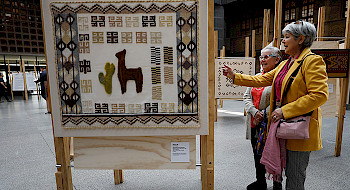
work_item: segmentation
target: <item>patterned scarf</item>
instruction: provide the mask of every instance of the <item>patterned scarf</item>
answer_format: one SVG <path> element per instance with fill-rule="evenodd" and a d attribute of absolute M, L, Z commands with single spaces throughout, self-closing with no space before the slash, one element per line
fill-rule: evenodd
<path fill-rule="evenodd" d="M 262 151 L 263 152 L 266 140 L 266 132 L 265 132 L 267 125 L 268 121 L 266 115 L 266 109 L 264 112 L 264 119 L 259 125 L 259 127 L 258 132 L 259 130 L 257 141 L 255 146 L 254 149 L 255 150 L 257 155 L 262 155 Z"/>
<path fill-rule="evenodd" d="M 282 180 L 282 172 L 285 171 L 286 165 L 286 150 L 285 143 L 286 145 L 286 140 L 277 138 L 276 135 L 277 128 L 279 124 L 279 120 L 278 122 L 272 122 L 269 130 L 269 134 L 267 138 L 263 153 L 262 152 L 262 157 L 260 161 L 261 164 L 265 165 L 266 171 L 268 174 L 268 179 L 271 179 L 271 175 L 273 179 L 275 181 L 281 182 Z"/>

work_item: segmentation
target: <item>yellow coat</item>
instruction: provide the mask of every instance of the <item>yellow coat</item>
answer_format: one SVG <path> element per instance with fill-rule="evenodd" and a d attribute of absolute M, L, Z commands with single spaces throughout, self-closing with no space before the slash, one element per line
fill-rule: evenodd
<path fill-rule="evenodd" d="M 322 122 L 320 106 L 326 102 L 328 98 L 328 91 L 326 65 L 322 57 L 318 55 L 311 55 L 307 57 L 295 78 L 289 90 L 283 98 L 282 95 L 284 90 L 285 90 L 288 79 L 301 62 L 304 57 L 312 52 L 309 48 L 305 48 L 287 73 L 282 83 L 281 96 L 283 118 L 287 119 L 302 115 L 307 113 L 313 111 L 311 118 L 309 130 L 310 134 L 310 138 L 307 140 L 287 140 L 286 147 L 288 150 L 297 151 L 315 151 L 322 148 L 321 131 L 321 124 Z M 245 86 L 259 87 L 272 85 L 272 89 L 270 101 L 270 115 L 275 108 L 275 93 L 274 82 L 277 75 L 287 62 L 286 60 L 280 63 L 278 67 L 263 75 L 252 76 L 236 73 L 235 76 L 234 83 L 238 85 Z M 270 116 L 268 129 L 271 121 L 271 117 Z"/>

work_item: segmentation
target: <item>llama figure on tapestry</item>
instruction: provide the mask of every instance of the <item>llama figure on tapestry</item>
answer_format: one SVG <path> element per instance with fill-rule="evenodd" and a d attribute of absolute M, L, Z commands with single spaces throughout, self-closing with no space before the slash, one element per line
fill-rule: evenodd
<path fill-rule="evenodd" d="M 138 93 L 142 92 L 143 82 L 143 78 L 142 69 L 141 67 L 135 68 L 126 68 L 125 63 L 125 59 L 126 51 L 125 49 L 121 51 L 115 54 L 115 55 L 118 59 L 118 77 L 121 87 L 122 94 L 123 94 L 127 91 L 126 86 L 128 80 L 135 80 L 136 86 L 136 92 Z"/>

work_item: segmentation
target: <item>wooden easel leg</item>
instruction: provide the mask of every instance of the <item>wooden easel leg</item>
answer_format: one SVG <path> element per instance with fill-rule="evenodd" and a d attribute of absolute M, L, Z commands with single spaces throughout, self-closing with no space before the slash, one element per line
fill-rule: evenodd
<path fill-rule="evenodd" d="M 124 182 L 124 178 L 123 171 L 121 170 L 119 170 L 120 182 L 123 183 Z"/>
<path fill-rule="evenodd" d="M 124 182 L 124 178 L 122 170 L 114 170 L 114 175 L 115 185 L 119 184 Z"/>
<path fill-rule="evenodd" d="M 220 99 L 220 108 L 223 108 L 223 99 Z"/>
<path fill-rule="evenodd" d="M 270 9 L 264 9 L 264 13 L 263 30 L 263 39 L 262 48 L 266 47 L 268 45 L 269 33 L 270 17 Z"/>
<path fill-rule="evenodd" d="M 273 42 L 274 42 L 273 46 L 278 48 L 280 47 L 281 37 L 281 33 L 282 9 L 282 0 L 275 0 L 275 11 L 274 28 L 274 35 Z"/>
<path fill-rule="evenodd" d="M 56 172 L 55 174 L 56 178 L 57 190 L 62 190 L 63 188 L 62 172 Z"/>
<path fill-rule="evenodd" d="M 47 108 L 47 112 L 50 113 L 51 113 L 50 107 L 51 107 L 50 103 L 52 103 L 50 101 L 46 101 Z"/>
<path fill-rule="evenodd" d="M 343 127 L 344 123 L 344 119 L 346 108 L 346 103 L 347 95 L 349 84 L 349 78 L 344 78 L 340 79 L 340 86 L 339 84 L 340 90 L 340 101 L 338 113 L 337 133 L 336 137 L 335 156 L 340 156 L 342 140 Z M 345 39 L 344 48 L 349 50 L 350 46 L 350 12 L 347 12 L 346 16 L 347 16 L 346 22 Z M 348 4 L 347 7 L 348 11 L 350 8 L 350 4 Z"/>
<path fill-rule="evenodd" d="M 338 112 L 338 116 L 337 131 L 336 138 L 335 155 L 336 157 L 340 156 L 341 151 L 342 137 L 343 132 L 344 120 L 346 108 L 346 97 L 348 89 L 348 86 L 349 82 L 347 78 L 343 79 L 344 78 L 340 79 L 340 91 L 341 89 L 340 98 L 340 103 Z"/>
<path fill-rule="evenodd" d="M 215 62 L 214 53 L 214 48 L 209 48 L 208 51 L 208 93 L 209 123 L 209 135 L 201 135 L 201 161 L 202 165 L 201 170 L 202 190 L 210 190 L 214 189 L 214 128 L 215 114 L 217 106 L 217 101 L 215 98 L 215 66 L 213 63 Z M 208 0 L 208 47 L 214 47 L 214 0 Z"/>
<path fill-rule="evenodd" d="M 202 190 L 207 190 L 207 175 L 208 177 L 207 170 L 207 139 L 207 135 L 202 135 L 200 136 L 201 150 L 201 156 L 200 154 L 201 160 L 201 176 L 202 186 Z"/>
<path fill-rule="evenodd" d="M 201 148 L 201 176 L 202 186 L 202 190 L 210 190 L 214 189 L 214 139 L 210 140 L 210 135 L 202 135 L 200 136 Z"/>
<path fill-rule="evenodd" d="M 73 160 L 74 160 L 74 144 L 73 140 L 74 142 L 74 137 L 69 137 L 69 141 L 70 147 L 69 148 L 70 152 L 69 150 L 70 154 L 70 159 Z"/>
<path fill-rule="evenodd" d="M 55 150 L 56 154 L 56 162 L 58 166 L 57 169 L 56 177 L 57 189 L 68 190 L 73 190 L 72 179 L 70 164 L 69 143 L 69 138 L 71 137 L 54 137 Z"/>
<path fill-rule="evenodd" d="M 26 80 L 25 65 L 24 61 L 21 62 L 22 66 L 23 75 L 24 87 L 24 98 L 27 102 L 28 98 L 27 83 Z"/>

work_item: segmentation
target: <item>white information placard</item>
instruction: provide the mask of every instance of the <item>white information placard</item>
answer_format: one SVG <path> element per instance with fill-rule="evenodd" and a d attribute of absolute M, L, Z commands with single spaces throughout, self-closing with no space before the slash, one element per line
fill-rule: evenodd
<path fill-rule="evenodd" d="M 36 83 L 33 81 L 37 80 L 35 77 L 35 73 L 31 72 L 26 72 L 26 80 L 27 90 L 37 90 Z"/>
<path fill-rule="evenodd" d="M 242 99 L 245 91 L 246 91 L 246 87 L 242 86 L 235 85 L 232 83 L 232 79 L 230 79 L 224 76 L 223 73 L 222 69 L 223 65 L 226 65 L 230 67 L 237 73 L 252 75 L 256 74 L 255 73 L 255 59 L 253 58 L 246 58 L 242 57 L 244 58 L 238 58 L 220 59 L 216 59 L 215 62 L 216 67 L 215 86 L 216 93 L 215 94 L 215 98 L 223 98 Z"/>
<path fill-rule="evenodd" d="M 23 73 L 12 73 L 13 79 L 12 90 L 15 91 L 24 91 L 24 84 Z"/>
<path fill-rule="evenodd" d="M 171 162 L 190 162 L 189 146 L 189 142 L 171 142 Z"/>

